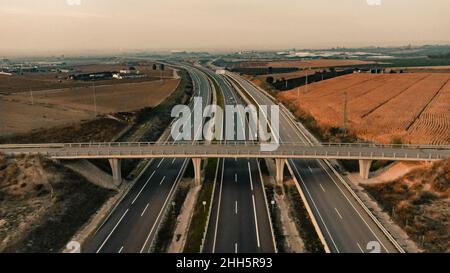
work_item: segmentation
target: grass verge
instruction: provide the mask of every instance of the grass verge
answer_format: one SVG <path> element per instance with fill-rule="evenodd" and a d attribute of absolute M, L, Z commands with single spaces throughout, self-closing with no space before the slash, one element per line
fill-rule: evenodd
<path fill-rule="evenodd" d="M 309 253 L 324 253 L 325 251 L 312 223 L 312 221 L 307 211 L 302 202 L 302 198 L 298 192 L 297 187 L 292 183 L 287 183 L 284 185 L 285 193 L 287 196 L 291 206 L 290 212 L 293 218 L 303 240 L 305 245 L 305 250 Z"/>
<path fill-rule="evenodd" d="M 275 238 L 276 246 L 279 253 L 285 253 L 287 252 L 285 248 L 286 242 L 286 238 L 283 234 L 282 224 L 280 215 L 279 208 L 270 204 L 271 201 L 274 200 L 275 192 L 276 190 L 274 185 L 265 185 L 265 190 L 267 198 L 267 200 L 269 203 L 269 212 L 271 217 L 270 218 L 272 222 L 272 225 Z"/>
<path fill-rule="evenodd" d="M 201 247 L 203 238 L 207 228 L 207 224 L 209 213 L 209 209 L 212 205 L 212 198 L 214 187 L 216 175 L 220 161 L 216 158 L 212 158 L 207 161 L 205 172 L 205 179 L 203 183 L 202 187 L 199 193 L 197 201 L 195 205 L 194 211 L 188 233 L 185 246 L 183 252 L 188 253 L 196 253 L 200 252 Z M 203 205 L 203 202 L 206 202 L 206 205 Z"/>
<path fill-rule="evenodd" d="M 177 221 L 177 217 L 180 213 L 185 200 L 188 193 L 190 189 L 190 183 L 180 183 L 180 185 L 176 191 L 172 201 L 170 212 L 166 216 L 161 224 L 161 227 L 155 239 L 154 252 L 157 253 L 162 253 L 166 252 L 171 243 L 175 230 Z"/>

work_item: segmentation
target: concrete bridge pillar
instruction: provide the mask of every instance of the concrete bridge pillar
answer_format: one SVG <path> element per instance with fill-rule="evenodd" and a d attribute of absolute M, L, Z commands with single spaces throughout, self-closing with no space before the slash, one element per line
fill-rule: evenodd
<path fill-rule="evenodd" d="M 201 163 L 202 159 L 200 158 L 192 158 L 194 170 L 195 177 L 194 182 L 195 180 L 195 185 L 197 186 L 201 185 Z"/>
<path fill-rule="evenodd" d="M 275 159 L 276 163 L 276 182 L 278 185 L 282 185 L 284 178 L 284 168 L 286 159 Z"/>
<path fill-rule="evenodd" d="M 359 160 L 359 170 L 361 178 L 365 179 L 369 179 L 370 167 L 371 169 L 372 160 Z"/>
<path fill-rule="evenodd" d="M 108 159 L 112 170 L 113 182 L 115 186 L 120 186 L 121 182 L 122 184 L 121 167 L 121 163 L 120 159 Z"/>

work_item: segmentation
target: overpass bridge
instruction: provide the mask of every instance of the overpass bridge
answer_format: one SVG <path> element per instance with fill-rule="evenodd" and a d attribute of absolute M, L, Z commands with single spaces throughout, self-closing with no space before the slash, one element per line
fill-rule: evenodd
<path fill-rule="evenodd" d="M 368 179 L 372 160 L 405 161 L 435 161 L 450 158 L 450 146 L 422 145 L 391 145 L 364 143 L 324 143 L 316 144 L 294 143 L 279 143 L 277 148 L 272 151 L 268 151 L 261 149 L 262 142 L 242 141 L 198 142 L 177 141 L 169 143 L 139 142 L 132 143 L 124 142 L 96 143 L 66 143 L 44 144 L 22 144 L 0 145 L 0 153 L 8 155 L 40 155 L 54 159 L 108 159 L 111 166 L 114 183 L 118 185 L 122 182 L 120 160 L 130 158 L 192 158 L 195 174 L 195 182 L 200 185 L 201 160 L 209 158 L 273 158 L 276 162 L 276 179 L 278 183 L 282 183 L 284 166 L 287 159 L 325 159 L 358 160 L 361 178 Z"/>

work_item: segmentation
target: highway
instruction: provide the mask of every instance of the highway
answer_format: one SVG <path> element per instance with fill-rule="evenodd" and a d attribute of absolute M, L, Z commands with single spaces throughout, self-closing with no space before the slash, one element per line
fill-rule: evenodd
<path fill-rule="evenodd" d="M 275 245 L 269 216 L 267 208 L 267 203 L 261 178 L 261 173 L 257 163 L 257 159 L 239 158 L 226 158 L 221 160 L 220 174 L 216 182 L 211 216 L 208 225 L 203 252 L 214 253 L 271 253 L 275 252 Z M 214 73 L 208 70 L 206 71 L 217 83 L 223 95 L 225 105 L 245 104 L 239 96 L 237 96 L 232 86 L 227 82 L 223 76 Z M 225 128 L 225 130 L 233 130 L 236 138 L 237 123 L 234 128 Z M 237 118 L 241 119 L 244 117 L 236 115 Z"/>
<path fill-rule="evenodd" d="M 153 159 L 148 165 L 144 172 L 124 197 L 118 204 L 99 229 L 95 233 L 92 239 L 86 246 L 82 246 L 82 252 L 99 253 L 142 253 L 149 252 L 156 234 L 164 212 L 166 208 L 170 208 L 171 198 L 179 182 L 183 175 L 189 159 L 181 158 Z M 205 74 L 196 68 L 187 65 L 183 68 L 187 69 L 192 79 L 194 87 L 194 96 L 202 96 L 204 104 L 211 102 L 211 87 Z M 201 132 L 201 128 L 193 128 L 193 131 L 197 133 Z M 173 142 L 173 139 L 169 137 L 166 141 Z M 189 107 L 194 107 L 192 100 Z"/>
<path fill-rule="evenodd" d="M 303 192 L 323 235 L 330 252 L 339 253 L 356 253 L 372 251 L 371 244 L 379 245 L 381 252 L 395 252 L 399 251 L 366 212 L 340 180 L 325 160 L 291 159 L 287 161 Z M 299 129 L 284 110 L 280 110 L 280 124 L 279 133 L 281 142 L 308 142 L 307 134 Z M 272 100 L 252 84 L 246 80 L 237 75 L 229 73 L 228 75 L 238 82 L 259 105 L 271 105 L 275 104 Z"/>

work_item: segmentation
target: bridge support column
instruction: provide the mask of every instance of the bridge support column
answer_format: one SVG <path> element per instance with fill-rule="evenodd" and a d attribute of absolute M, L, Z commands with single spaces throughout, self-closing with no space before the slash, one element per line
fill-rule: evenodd
<path fill-rule="evenodd" d="M 194 170 L 195 177 L 194 182 L 195 180 L 195 185 L 197 186 L 201 185 L 201 163 L 202 159 L 200 158 L 192 158 Z"/>
<path fill-rule="evenodd" d="M 372 160 L 359 160 L 359 170 L 361 178 L 366 179 L 370 178 L 369 177 L 370 170 L 372 162 Z"/>
<path fill-rule="evenodd" d="M 276 182 L 278 185 L 282 185 L 284 178 L 284 171 L 285 163 L 286 159 L 275 159 L 276 163 Z"/>
<path fill-rule="evenodd" d="M 120 159 L 108 159 L 112 170 L 113 182 L 115 186 L 120 186 L 121 182 L 122 184 L 121 167 L 121 163 Z"/>

